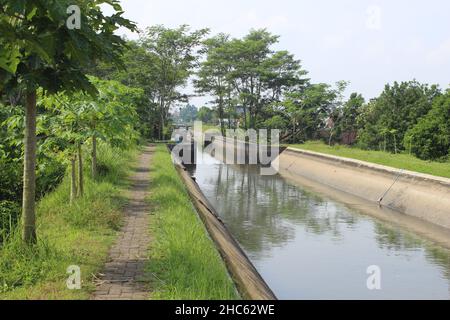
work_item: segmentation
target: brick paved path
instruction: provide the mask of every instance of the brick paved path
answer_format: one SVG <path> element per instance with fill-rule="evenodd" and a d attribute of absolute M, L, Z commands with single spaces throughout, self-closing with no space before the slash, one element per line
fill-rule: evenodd
<path fill-rule="evenodd" d="M 139 160 L 139 163 L 132 178 L 132 186 L 129 196 L 129 203 L 125 210 L 125 214 L 124 225 L 116 242 L 111 249 L 109 255 L 109 260 L 106 265 L 97 284 L 97 288 L 92 297 L 95 300 L 141 300 L 148 299 L 149 290 L 148 285 L 144 278 L 144 270 L 148 256 L 148 251 L 150 242 L 149 229 L 149 209 L 145 201 L 149 186 L 149 167 L 152 154 L 154 150 L 154 146 L 148 146 L 144 150 Z"/>

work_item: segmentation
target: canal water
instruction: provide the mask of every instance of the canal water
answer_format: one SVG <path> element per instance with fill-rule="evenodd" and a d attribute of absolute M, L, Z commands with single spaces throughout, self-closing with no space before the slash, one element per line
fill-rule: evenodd
<path fill-rule="evenodd" d="M 389 224 L 371 216 L 363 214 L 361 208 L 337 202 L 322 193 L 314 192 L 307 187 L 290 182 L 279 175 L 269 176 L 260 176 L 258 166 L 244 165 L 227 165 L 205 154 L 203 163 L 189 169 L 207 198 L 215 208 L 221 218 L 275 294 L 279 299 L 450 299 L 450 251 L 393 224 Z"/>

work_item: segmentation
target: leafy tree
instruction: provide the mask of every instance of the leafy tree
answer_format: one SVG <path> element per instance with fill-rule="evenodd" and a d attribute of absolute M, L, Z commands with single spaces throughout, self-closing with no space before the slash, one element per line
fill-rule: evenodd
<path fill-rule="evenodd" d="M 143 91 L 145 95 L 139 95 L 139 99 L 135 99 L 133 103 L 136 107 L 140 125 L 139 130 L 144 137 L 151 138 L 159 137 L 160 119 L 158 112 L 158 106 L 156 86 L 157 76 L 157 58 L 153 53 L 149 52 L 137 41 L 128 41 L 126 49 L 122 57 L 122 63 L 126 68 L 120 68 L 108 61 L 100 61 L 93 69 L 92 74 L 101 79 L 118 81 L 130 88 L 135 88 Z"/>
<path fill-rule="evenodd" d="M 276 129 L 285 128 L 287 125 L 288 124 L 286 119 L 280 115 L 276 115 L 264 121 L 263 124 L 264 128 L 271 129 Z"/>
<path fill-rule="evenodd" d="M 344 104 L 336 122 L 336 136 L 340 137 L 340 139 L 345 141 L 348 143 L 353 143 L 356 136 L 358 129 L 358 118 L 360 114 L 362 106 L 363 106 L 365 101 L 361 94 L 356 93 L 352 93 L 349 98 Z M 349 136 L 353 136 L 354 138 L 350 138 Z"/>
<path fill-rule="evenodd" d="M 316 139 L 320 137 L 320 132 L 326 125 L 326 121 L 334 116 L 334 112 L 338 107 L 340 103 L 340 97 L 344 89 L 343 82 L 339 82 L 335 88 L 327 84 L 322 83 L 318 84 L 310 84 L 304 89 L 287 94 L 286 97 L 281 104 L 282 108 L 281 110 L 288 122 L 287 133 L 282 139 L 296 142 L 299 140 Z"/>
<path fill-rule="evenodd" d="M 213 121 L 214 114 L 213 110 L 205 106 L 204 106 L 200 108 L 197 114 L 197 119 L 205 123 L 211 123 L 212 119 Z"/>
<path fill-rule="evenodd" d="M 64 90 L 68 92 L 83 91 L 95 94 L 95 89 L 86 76 L 86 69 L 96 60 L 106 59 L 112 61 L 118 61 L 124 44 L 123 40 L 113 33 L 120 27 L 135 29 L 135 25 L 122 17 L 122 10 L 118 1 L 112 0 L 75 1 L 81 10 L 81 29 L 69 30 L 66 25 L 67 9 L 74 1 L 63 0 L 42 1 L 36 0 L 23 1 L 11 0 L 0 0 L 0 45 L 2 49 L 0 55 L 0 95 L 7 95 L 12 92 L 24 92 L 25 112 L 25 138 L 22 228 L 22 237 L 25 242 L 32 243 L 36 241 L 35 204 L 36 130 L 36 91 L 40 86 L 46 92 L 56 92 Z M 112 16 L 105 16 L 100 7 L 104 3 L 112 6 L 115 12 Z"/>
<path fill-rule="evenodd" d="M 60 152 L 64 158 L 70 160 L 71 172 L 71 202 L 76 196 L 83 197 L 83 168 L 82 145 L 91 140 L 91 174 L 94 180 L 97 176 L 97 139 L 106 141 L 115 146 L 124 146 L 137 138 L 135 125 L 137 121 L 137 115 L 133 103 L 135 97 L 143 94 L 142 90 L 129 88 L 115 81 L 105 81 L 90 77 L 91 82 L 95 85 L 99 93 L 96 97 L 81 93 L 69 96 L 61 93 L 43 98 L 43 103 L 50 113 L 49 117 L 52 121 L 48 123 L 47 143 L 61 145 Z M 78 160 L 78 183 L 76 180 L 75 165 Z"/>
<path fill-rule="evenodd" d="M 71 171 L 71 185 L 70 202 L 72 203 L 76 197 L 82 197 L 84 192 L 83 161 L 81 146 L 84 141 L 88 138 L 88 134 L 83 122 L 83 104 L 78 97 L 83 96 L 83 94 L 79 94 L 72 96 L 68 96 L 63 93 L 55 95 L 44 97 L 42 101 L 50 113 L 49 120 L 47 143 L 60 146 L 59 151 L 63 158 L 69 160 Z M 76 164 L 78 160 L 78 182 L 76 174 Z"/>
<path fill-rule="evenodd" d="M 176 29 L 170 29 L 163 26 L 155 26 L 147 28 L 139 41 L 145 51 L 151 56 L 154 73 L 154 78 L 152 83 L 153 89 L 153 97 L 155 102 L 158 106 L 158 114 L 160 118 L 159 125 L 159 138 L 163 139 L 165 129 L 169 116 L 170 109 L 175 101 L 186 101 L 187 97 L 183 95 L 178 91 L 180 87 L 184 86 L 191 75 L 198 62 L 200 46 L 202 38 L 207 34 L 208 28 L 190 32 L 187 25 L 183 25 Z"/>
<path fill-rule="evenodd" d="M 181 121 L 186 123 L 190 123 L 194 121 L 197 117 L 197 112 L 198 112 L 197 108 L 193 105 L 187 104 L 187 105 L 181 108 L 180 107 L 179 116 Z"/>
<path fill-rule="evenodd" d="M 231 99 L 232 86 L 228 78 L 230 76 L 231 66 L 230 68 L 231 58 L 227 47 L 229 44 L 229 36 L 224 34 L 219 34 L 219 35 L 206 40 L 204 43 L 206 47 L 207 54 L 206 59 L 201 65 L 200 69 L 197 74 L 198 79 L 194 82 L 198 92 L 211 94 L 215 97 L 215 101 L 217 108 L 222 134 L 225 135 L 225 125 L 224 121 L 225 115 L 225 110 L 226 98 Z"/>
<path fill-rule="evenodd" d="M 83 118 L 88 131 L 88 135 L 92 142 L 91 163 L 91 173 L 94 180 L 97 175 L 97 140 L 100 139 L 110 142 L 112 145 L 124 147 L 137 139 L 137 132 L 140 128 L 138 121 L 138 116 L 136 108 L 143 99 L 144 93 L 142 89 L 131 88 L 123 85 L 115 81 L 106 81 L 90 77 L 100 94 L 95 99 L 85 96 Z"/>
<path fill-rule="evenodd" d="M 284 94 L 299 88 L 308 81 L 302 77 L 307 73 L 301 69 L 300 61 L 294 59 L 294 56 L 285 51 L 272 52 L 271 46 L 278 42 L 278 37 L 271 34 L 264 30 L 253 30 L 246 36 L 242 39 L 234 39 L 226 44 L 230 70 L 228 79 L 232 84 L 233 89 L 237 92 L 240 101 L 243 108 L 245 128 L 250 127 L 255 128 L 259 117 L 263 120 L 267 115 L 263 114 L 268 106 L 282 100 Z"/>
<path fill-rule="evenodd" d="M 450 149 L 450 89 L 443 95 L 435 99 L 433 106 L 429 113 L 425 116 L 421 118 L 415 126 L 407 131 L 404 140 L 404 147 L 421 159 L 429 160 L 430 159 L 434 160 L 448 156 Z"/>
<path fill-rule="evenodd" d="M 414 126 L 420 118 L 428 113 L 431 108 L 433 99 L 440 95 L 440 91 L 436 85 L 429 86 L 424 84 L 420 84 L 416 80 L 412 81 L 399 83 L 395 82 L 392 86 L 388 84 L 379 97 L 371 102 L 369 107 L 363 109 L 366 114 L 362 116 L 366 121 L 359 133 L 358 141 L 361 146 L 369 148 L 377 148 L 382 144 L 386 144 L 386 150 L 393 152 L 402 147 L 397 145 L 398 141 L 403 141 L 406 131 Z"/>

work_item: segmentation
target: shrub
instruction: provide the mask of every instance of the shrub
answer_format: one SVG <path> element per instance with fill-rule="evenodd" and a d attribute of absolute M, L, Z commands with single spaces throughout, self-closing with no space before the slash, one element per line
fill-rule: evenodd
<path fill-rule="evenodd" d="M 406 134 L 404 140 L 404 145 L 407 150 L 410 149 L 412 153 L 421 159 L 430 160 L 442 159 L 448 156 L 450 148 L 450 90 L 446 94 L 436 99 L 430 112 L 425 116 L 411 129 Z"/>
<path fill-rule="evenodd" d="M 21 211 L 20 207 L 16 202 L 9 201 L 3 200 L 5 201 L 0 201 L 0 243 L 4 241 L 11 233 L 15 228 L 19 220 Z"/>

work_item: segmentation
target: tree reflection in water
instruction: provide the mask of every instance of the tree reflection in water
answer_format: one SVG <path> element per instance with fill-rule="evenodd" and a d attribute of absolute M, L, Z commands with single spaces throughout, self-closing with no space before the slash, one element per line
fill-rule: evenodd
<path fill-rule="evenodd" d="M 205 195 L 213 205 L 228 228 L 250 257 L 256 261 L 271 260 L 273 254 L 295 242 L 300 238 L 304 241 L 322 241 L 327 249 L 334 248 L 332 244 L 351 250 L 351 245 L 358 246 L 358 236 L 365 244 L 369 238 L 378 248 L 377 257 L 394 255 L 408 261 L 423 254 L 422 259 L 439 267 L 442 277 L 450 280 L 450 256 L 449 251 L 417 236 L 359 212 L 354 208 L 336 202 L 316 193 L 290 183 L 278 175 L 270 176 L 259 175 L 259 167 L 255 165 L 225 165 L 217 162 L 199 166 L 191 170 Z M 307 244 L 298 243 L 299 249 L 308 254 Z M 370 258 L 370 252 L 365 255 Z"/>

